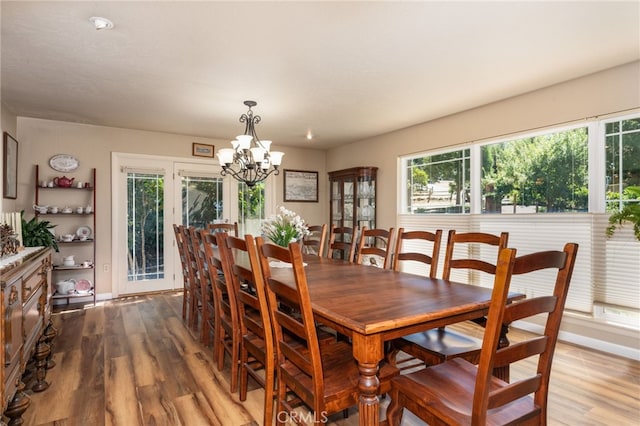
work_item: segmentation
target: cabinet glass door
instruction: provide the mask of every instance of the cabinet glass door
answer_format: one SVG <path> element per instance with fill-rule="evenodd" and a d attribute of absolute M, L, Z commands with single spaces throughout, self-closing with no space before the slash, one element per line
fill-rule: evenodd
<path fill-rule="evenodd" d="M 343 226 L 353 228 L 355 225 L 354 221 L 355 195 L 355 179 L 346 179 L 343 184 L 344 192 L 344 207 Z"/>
<path fill-rule="evenodd" d="M 342 190 L 341 181 L 332 181 L 331 184 L 331 209 L 332 225 L 340 228 L 342 221 Z"/>

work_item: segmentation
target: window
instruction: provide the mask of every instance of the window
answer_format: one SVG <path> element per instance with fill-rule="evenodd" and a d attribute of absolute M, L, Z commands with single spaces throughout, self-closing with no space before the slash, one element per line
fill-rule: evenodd
<path fill-rule="evenodd" d="M 212 223 L 216 220 L 222 219 L 223 211 L 223 179 L 218 177 L 214 178 L 208 177 L 197 177 L 185 175 L 181 180 L 182 204 L 182 223 L 188 226 L 193 226 L 199 229 L 204 229 L 208 223 Z"/>
<path fill-rule="evenodd" d="M 164 186 L 165 180 L 162 174 L 141 173 L 129 172 L 127 176 L 127 212 L 128 270 L 127 277 L 129 281 L 155 279 L 164 278 Z"/>
<path fill-rule="evenodd" d="M 265 216 L 265 185 L 264 181 L 257 184 L 251 188 L 242 182 L 238 182 L 238 200 L 239 222 L 243 234 L 261 235 L 261 223 Z"/>
<path fill-rule="evenodd" d="M 518 255 L 560 247 L 569 240 L 581 245 L 567 302 L 567 310 L 593 316 L 602 321 L 628 324 L 638 328 L 637 318 L 640 313 L 640 290 L 636 282 L 640 272 L 637 243 L 633 236 L 607 239 L 605 232 L 609 212 L 615 211 L 629 203 L 640 203 L 632 188 L 640 187 L 640 114 L 607 120 L 594 121 L 569 128 L 555 129 L 522 137 L 478 143 L 450 152 L 425 153 L 401 158 L 400 192 L 403 198 L 397 224 L 408 229 L 455 229 L 461 232 L 510 232 L 509 246 L 518 247 Z M 530 297 L 544 292 L 546 283 L 514 279 L 512 287 Z M 451 182 L 465 189 L 458 197 L 447 192 L 443 182 Z M 475 213 L 470 215 L 437 215 L 424 213 L 454 213 Z M 443 250 L 440 257 L 441 269 L 444 256 Z M 590 211 L 593 215 L 581 214 Z"/>
<path fill-rule="evenodd" d="M 640 116 L 629 119 L 609 122 L 605 124 L 606 197 L 606 211 L 610 212 L 620 210 L 626 202 L 640 202 L 626 189 L 630 186 L 640 186 Z"/>
<path fill-rule="evenodd" d="M 518 139 L 487 144 L 477 147 L 438 154 L 403 159 L 405 167 L 406 195 L 405 213 L 414 214 L 447 213 L 469 213 L 471 209 L 471 191 L 480 191 L 481 208 L 475 207 L 473 211 L 504 214 L 525 213 L 588 212 L 588 163 L 589 141 L 587 126 Z M 480 157 L 480 178 L 478 182 L 471 182 L 471 158 L 477 151 Z M 639 145 L 640 129 L 635 142 Z"/>
<path fill-rule="evenodd" d="M 461 150 L 434 155 L 404 159 L 405 178 L 407 195 L 406 197 L 405 212 L 413 214 L 448 213 L 469 213 L 470 203 L 470 149 Z"/>
<path fill-rule="evenodd" d="M 481 175 L 482 213 L 541 213 L 564 212 L 586 212 L 588 208 L 588 135 L 586 126 L 579 128 L 481 146 L 482 168 Z"/>

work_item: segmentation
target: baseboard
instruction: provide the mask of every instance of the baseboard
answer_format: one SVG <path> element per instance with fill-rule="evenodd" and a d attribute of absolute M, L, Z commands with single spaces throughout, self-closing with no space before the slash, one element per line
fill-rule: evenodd
<path fill-rule="evenodd" d="M 560 341 L 592 349 L 635 360 L 640 362 L 640 331 L 618 326 L 612 324 L 602 323 L 592 318 L 584 318 L 568 315 L 564 316 L 559 336 Z M 543 334 L 543 326 L 538 323 L 527 321 L 518 321 L 512 324 L 513 327 L 539 334 Z M 598 337 L 593 337 L 588 334 L 598 334 Z M 574 331 L 567 331 L 571 329 Z M 575 332 L 579 330 L 582 332 Z"/>

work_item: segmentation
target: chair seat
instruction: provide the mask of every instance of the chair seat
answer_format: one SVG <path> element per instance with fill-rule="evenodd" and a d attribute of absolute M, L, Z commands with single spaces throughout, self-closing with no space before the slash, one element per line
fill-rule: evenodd
<path fill-rule="evenodd" d="M 394 347 L 423 361 L 428 365 L 433 365 L 441 363 L 451 358 L 461 357 L 474 364 L 478 364 L 480 351 L 482 346 L 482 340 L 455 331 L 448 328 L 439 328 L 409 335 L 394 341 Z"/>
<path fill-rule="evenodd" d="M 360 375 L 357 363 L 353 357 L 351 344 L 340 341 L 335 341 L 331 344 L 326 343 L 320 346 L 324 375 L 325 390 L 324 397 L 326 410 L 330 413 L 334 413 L 343 409 L 345 399 L 351 402 L 345 406 L 357 405 L 358 401 L 359 390 L 358 385 Z M 297 391 L 305 394 L 304 400 L 311 401 L 313 397 L 313 386 L 311 378 L 302 372 L 293 364 L 287 361 L 282 366 L 286 373 L 295 378 L 302 385 Z M 380 395 L 389 391 L 391 378 L 399 375 L 399 370 L 385 363 L 381 363 L 378 375 L 380 382 Z"/>
<path fill-rule="evenodd" d="M 440 419 L 446 419 L 446 423 L 451 425 L 462 424 L 468 425 L 471 421 L 471 410 L 476 379 L 477 367 L 464 359 L 456 358 L 448 362 L 430 367 L 408 374 L 396 377 L 391 380 L 392 389 L 399 388 L 410 403 L 426 407 Z M 540 412 L 540 408 L 534 406 L 533 398 L 527 396 L 495 409 L 488 410 L 486 425 L 502 425 L 517 421 L 519 425 L 524 420 Z M 508 383 L 492 376 L 489 389 L 493 390 L 507 386 Z M 455 381 L 451 381 L 451 377 L 456 377 Z"/>

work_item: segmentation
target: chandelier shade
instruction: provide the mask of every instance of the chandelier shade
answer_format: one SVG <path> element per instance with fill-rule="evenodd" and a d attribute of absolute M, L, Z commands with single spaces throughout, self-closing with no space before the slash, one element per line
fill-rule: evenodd
<path fill-rule="evenodd" d="M 251 109 L 258 104 L 254 101 L 248 100 L 243 102 L 249 109 L 246 113 L 242 114 L 239 121 L 245 124 L 245 131 L 243 135 L 237 136 L 235 140 L 231 141 L 231 148 L 219 149 L 216 155 L 222 168 L 221 174 L 225 176 L 229 175 L 251 187 L 264 180 L 271 174 L 278 175 L 284 153 L 279 151 L 270 151 L 272 141 L 268 140 L 261 141 L 256 134 L 255 127 L 261 120 L 260 115 L 254 115 Z"/>

